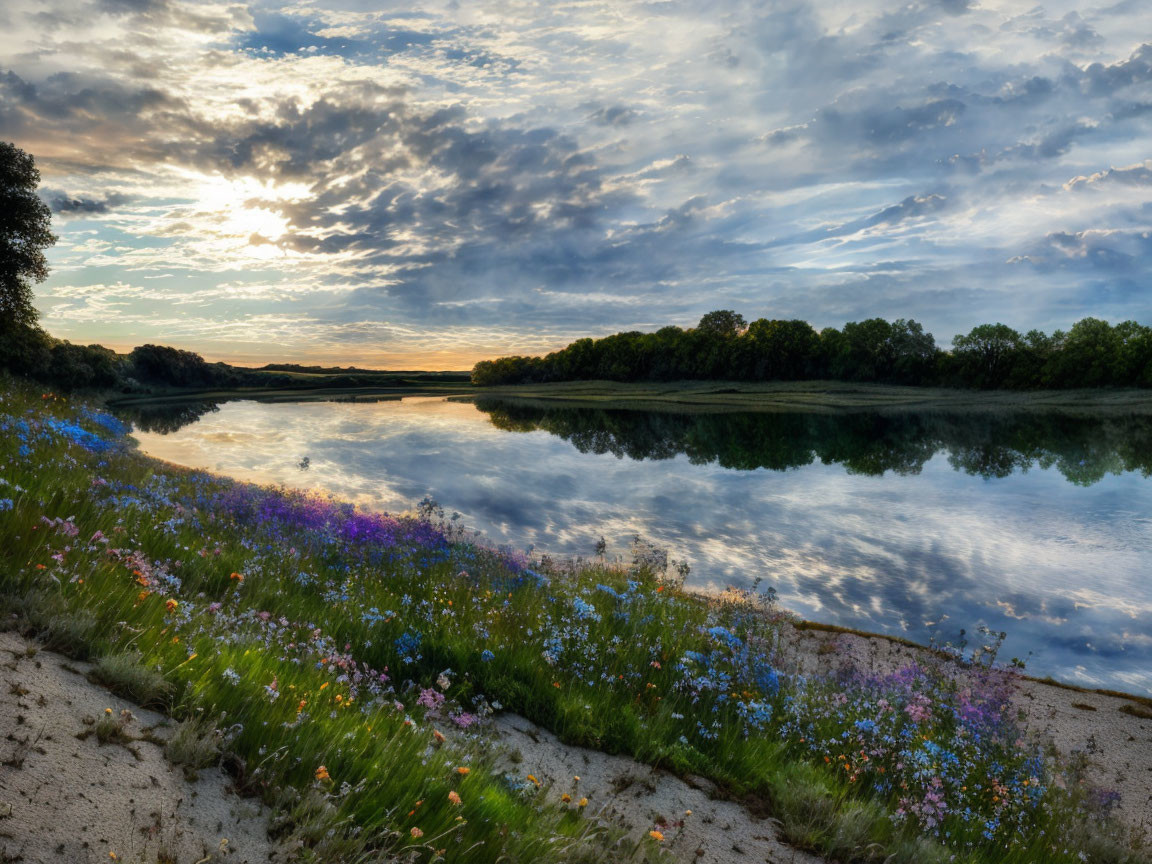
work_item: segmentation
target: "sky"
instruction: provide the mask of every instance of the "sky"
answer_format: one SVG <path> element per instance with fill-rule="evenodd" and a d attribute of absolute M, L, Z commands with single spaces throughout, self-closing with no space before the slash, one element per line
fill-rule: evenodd
<path fill-rule="evenodd" d="M 874 316 L 916 318 L 943 344 L 984 321 L 1052 331 L 1087 316 L 1152 323 L 1152 3 L 1009 0 L 783 0 L 776 2 L 657 0 L 449 0 L 307 0 L 295 4 L 158 0 L 4 0 L 0 19 L 0 136 L 35 155 L 59 240 L 49 255 L 53 275 L 36 290 L 43 325 L 56 336 L 123 349 L 153 341 L 244 364 L 284 361 L 453 370 L 502 353 L 545 353 L 581 336 L 693 324 L 708 310 L 732 307 L 748 318 L 804 318 L 818 328 Z"/>

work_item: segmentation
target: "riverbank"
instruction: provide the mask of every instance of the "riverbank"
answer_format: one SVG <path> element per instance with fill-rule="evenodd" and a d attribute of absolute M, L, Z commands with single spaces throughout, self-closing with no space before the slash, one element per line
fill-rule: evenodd
<path fill-rule="evenodd" d="M 228 860 L 249 864 L 293 861 L 292 843 L 274 842 L 267 836 L 274 816 L 249 795 L 243 798 L 218 766 L 219 752 L 192 773 L 165 755 L 182 726 L 94 683 L 94 665 L 64 658 L 8 631 L 0 636 L 0 687 L 13 696 L 0 713 L 0 732 L 7 743 L 0 769 L 0 850 L 8 859 L 47 864 L 65 855 L 72 861 L 128 860 Z M 617 828 L 628 843 L 640 845 L 649 830 L 661 830 L 671 860 L 704 864 L 769 861 L 775 864 L 818 864 L 826 860 L 787 845 L 776 823 L 738 802 L 727 800 L 715 783 L 700 775 L 679 776 L 625 757 L 565 744 L 545 729 L 515 714 L 499 714 L 483 727 L 497 767 L 509 774 L 534 776 L 554 805 L 564 806 L 564 796 L 593 800 L 595 817 Z M 1120 792 L 1115 812 L 1137 843 L 1152 844 L 1152 710 L 1137 711 L 1142 702 L 1022 678 L 1014 698 L 1030 733 L 1048 738 L 1065 758 L 1083 758 L 1085 780 Z M 923 659 L 927 650 L 890 639 L 796 627 L 785 631 L 789 661 L 810 674 L 834 673 L 847 659 L 866 668 L 892 671 Z M 110 705 L 118 735 L 103 741 L 94 730 Z"/>
<path fill-rule="evenodd" d="M 967 412 L 1030 411 L 1081 413 L 1152 413 L 1152 390 L 1126 389 L 1104 390 L 1047 390 L 1037 391 L 969 390 L 826 381 L 767 382 L 686 381 L 663 383 L 644 382 L 578 381 L 547 384 L 485 387 L 466 395 L 450 396 L 455 400 L 484 398 L 505 399 L 548 407 L 594 407 L 599 409 L 689 412 L 829 412 L 962 411 Z"/>
<path fill-rule="evenodd" d="M 745 593 L 705 599 L 680 591 L 672 574 L 656 560 L 638 560 L 627 568 L 554 566 L 466 541 L 431 512 L 405 518 L 362 512 L 327 498 L 242 484 L 204 473 L 169 469 L 134 453 L 116 419 L 83 406 L 23 392 L 5 394 L 1 413 L 0 570 L 6 611 L 48 646 L 104 660 L 150 686 L 152 698 L 172 712 L 201 712 L 221 729 L 244 784 L 276 810 L 299 813 L 319 798 L 325 818 L 310 847 L 318 860 L 337 861 L 385 851 L 424 860 L 654 860 L 678 827 L 667 813 L 653 814 L 637 846 L 623 845 L 582 796 L 547 806 L 543 782 L 529 770 L 506 771 L 485 747 L 481 731 L 495 716 L 516 713 L 570 746 L 619 755 L 682 777 L 704 777 L 718 794 L 778 820 L 790 843 L 841 860 L 1020 862 L 1137 861 L 1137 851 L 1125 851 L 1113 802 L 1019 723 L 1013 674 L 967 655 L 955 662 L 925 657 L 889 673 L 840 657 L 837 667 L 809 674 L 789 659 L 789 621 L 764 598 Z"/>
<path fill-rule="evenodd" d="M 771 412 L 803 413 L 892 412 L 1055 412 L 1075 414 L 1152 414 L 1152 390 L 1129 389 L 1093 390 L 989 391 L 824 381 L 770 382 L 766 383 L 693 381 L 658 383 L 630 383 L 606 381 L 557 382 L 552 384 L 480 387 L 456 380 L 441 381 L 431 374 L 424 378 L 398 379 L 387 385 L 334 386 L 321 380 L 298 387 L 251 387 L 224 389 L 172 389 L 143 394 L 102 393 L 99 398 L 112 409 L 245 399 L 268 402 L 371 401 L 418 396 L 444 396 L 452 401 L 511 400 L 530 407 L 592 407 L 607 410 L 658 411 L 684 413 Z"/>

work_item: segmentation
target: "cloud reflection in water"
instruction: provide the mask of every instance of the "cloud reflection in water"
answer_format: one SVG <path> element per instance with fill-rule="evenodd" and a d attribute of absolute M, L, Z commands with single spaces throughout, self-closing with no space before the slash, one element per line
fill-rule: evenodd
<path fill-rule="evenodd" d="M 404 510 L 428 494 L 495 542 L 589 556 L 600 534 L 622 555 L 632 534 L 641 534 L 693 563 L 690 582 L 701 589 L 749 583 L 758 575 L 777 587 L 784 604 L 811 619 L 928 640 L 984 625 L 1009 632 L 1005 657 L 1031 655 L 1029 670 L 1085 684 L 1152 693 L 1152 587 L 1145 578 L 1152 541 L 1152 483 L 1147 478 L 1151 421 L 1020 417 L 763 415 L 657 416 L 626 412 L 564 412 L 451 403 L 435 398 L 374 403 L 225 404 L 189 425 L 142 422 L 163 432 L 136 432 L 145 453 L 248 480 L 320 489 L 374 508 Z M 305 454 L 312 460 L 309 472 L 296 467 Z"/>

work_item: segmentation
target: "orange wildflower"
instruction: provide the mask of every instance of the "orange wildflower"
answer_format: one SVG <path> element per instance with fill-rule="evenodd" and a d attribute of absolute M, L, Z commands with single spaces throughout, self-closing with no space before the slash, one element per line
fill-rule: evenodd
<path fill-rule="evenodd" d="M 462 805 L 462 800 L 458 794 L 455 790 L 450 790 L 448 794 L 448 799 L 451 804 L 456 805 Z"/>
<path fill-rule="evenodd" d="M 423 836 L 424 832 L 420 828 L 413 826 L 410 830 L 410 834 L 414 839 L 418 839 Z"/>
<path fill-rule="evenodd" d="M 583 808 L 588 805 L 588 801 L 587 797 L 582 797 L 578 803 L 578 807 Z"/>
<path fill-rule="evenodd" d="M 572 799 L 570 794 L 566 793 L 561 795 L 561 801 L 564 803 L 570 803 Z"/>
<path fill-rule="evenodd" d="M 464 766 L 456 767 L 456 773 L 461 774 L 459 775 L 465 776 L 470 773 L 470 768 Z"/>
<path fill-rule="evenodd" d="M 232 572 L 230 575 L 230 579 L 242 582 L 244 581 L 244 577 L 241 573 L 237 572 Z"/>
<path fill-rule="evenodd" d="M 437 730 L 433 730 L 432 734 L 435 739 L 438 743 L 444 743 L 445 737 L 442 733 Z"/>
<path fill-rule="evenodd" d="M 661 832 L 656 830 L 651 830 L 653 831 L 648 832 L 649 836 L 658 842 L 663 842 L 664 836 Z"/>
<path fill-rule="evenodd" d="M 178 602 L 174 599 L 169 598 L 166 602 L 165 606 L 167 611 L 170 613 L 174 613 L 178 606 Z"/>
<path fill-rule="evenodd" d="M 330 779 L 329 773 L 325 766 L 321 765 L 316 769 L 315 776 L 318 781 L 326 781 Z"/>

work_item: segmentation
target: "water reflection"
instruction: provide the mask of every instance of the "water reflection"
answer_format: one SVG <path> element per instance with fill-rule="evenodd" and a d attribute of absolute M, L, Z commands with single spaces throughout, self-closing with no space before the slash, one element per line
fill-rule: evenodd
<path fill-rule="evenodd" d="M 138 403 L 117 408 L 115 412 L 120 418 L 132 424 L 135 429 L 162 435 L 172 433 L 197 421 L 205 414 L 219 410 L 219 403 L 215 401 L 177 401 L 173 402 Z"/>
<path fill-rule="evenodd" d="M 815 620 L 902 634 L 921 641 L 983 624 L 1009 632 L 1008 656 L 1032 653 L 1031 670 L 1084 683 L 1152 693 L 1152 593 L 1147 564 L 1152 546 L 1152 432 L 1148 418 L 1002 414 L 990 415 L 680 415 L 525 407 L 506 403 L 458 404 L 427 397 L 380 404 L 223 404 L 183 428 L 159 422 L 137 435 L 144 450 L 165 459 L 253 480 L 321 489 L 371 506 L 404 510 L 428 493 L 497 542 L 589 556 L 602 533 L 620 554 L 637 532 L 693 563 L 690 582 L 700 588 L 749 583 L 760 575 L 777 587 L 786 605 Z"/>
<path fill-rule="evenodd" d="M 686 414 L 574 408 L 543 408 L 505 400 L 480 399 L 475 403 L 498 428 L 514 432 L 543 430 L 568 441 L 582 453 L 608 454 L 636 460 L 664 460 L 684 453 L 693 464 L 716 463 L 732 470 L 785 470 L 815 463 L 840 464 L 853 475 L 918 474 L 935 454 L 944 450 L 953 469 L 987 478 L 1003 478 L 1034 467 L 1056 470 L 1070 482 L 1089 486 L 1110 474 L 1131 471 L 1152 475 L 1152 416 L 1093 416 L 1031 412 L 959 413 L 754 413 Z"/>

